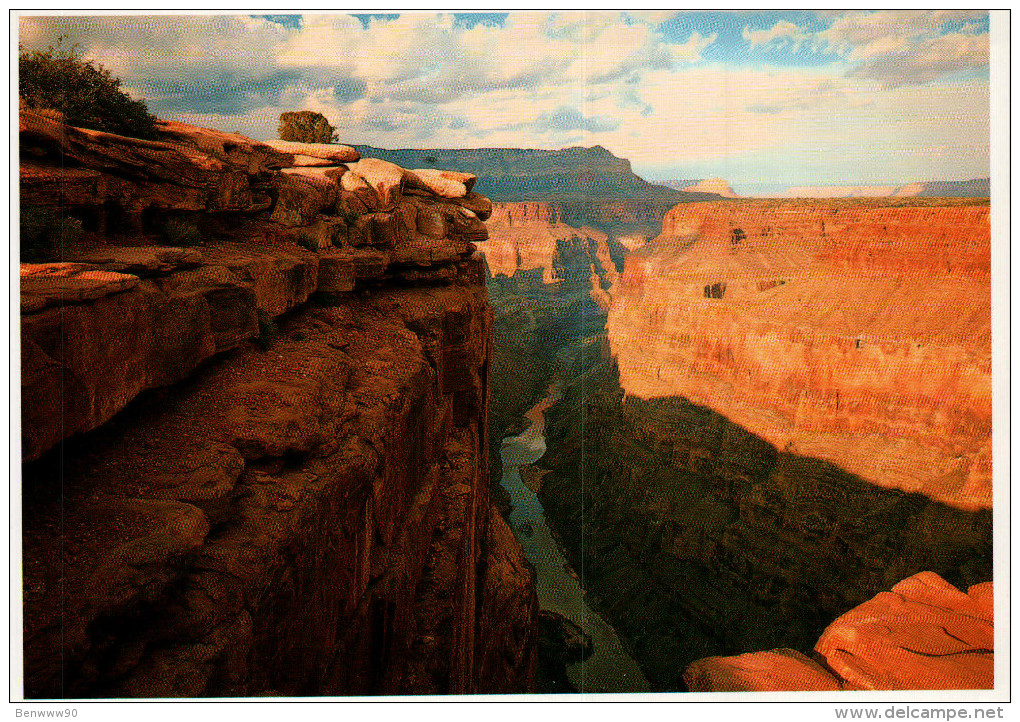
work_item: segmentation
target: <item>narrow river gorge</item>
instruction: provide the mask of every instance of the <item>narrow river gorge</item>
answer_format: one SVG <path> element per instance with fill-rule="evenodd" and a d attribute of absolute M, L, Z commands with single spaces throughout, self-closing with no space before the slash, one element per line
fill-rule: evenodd
<path fill-rule="evenodd" d="M 578 692 L 648 692 L 648 684 L 639 666 L 629 654 L 612 626 L 588 606 L 580 578 L 571 567 L 545 518 L 545 511 L 535 492 L 526 485 L 521 475 L 521 469 L 539 460 L 546 452 L 545 425 L 545 412 L 558 396 L 557 388 L 551 387 L 546 397 L 525 415 L 531 423 L 523 433 L 504 438 L 501 449 L 503 468 L 501 484 L 508 494 L 512 505 L 509 521 L 524 550 L 525 556 L 534 568 L 537 594 L 540 609 L 558 614 L 577 625 L 592 642 L 593 650 L 589 657 L 567 667 L 567 673 L 571 683 Z"/>

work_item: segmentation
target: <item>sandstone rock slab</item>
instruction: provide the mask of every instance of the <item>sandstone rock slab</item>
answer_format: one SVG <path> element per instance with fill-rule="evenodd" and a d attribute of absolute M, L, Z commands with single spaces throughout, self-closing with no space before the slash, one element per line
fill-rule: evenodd
<path fill-rule="evenodd" d="M 730 657 L 710 657 L 699 660 L 689 665 L 682 674 L 689 692 L 740 692 L 745 691 L 768 692 L 797 691 L 834 691 L 842 689 L 839 680 L 813 660 L 797 651 L 788 649 L 779 649 L 766 652 L 756 652 Z"/>
<path fill-rule="evenodd" d="M 119 272 L 144 277 L 160 274 L 165 274 L 181 268 L 196 267 L 204 261 L 200 249 L 156 246 L 104 246 L 75 256 L 75 261 L 95 267 L 99 270 Z"/>
<path fill-rule="evenodd" d="M 200 151 L 242 168 L 250 175 L 256 175 L 271 170 L 290 166 L 295 160 L 290 152 L 282 152 L 269 145 L 238 134 L 204 128 L 174 121 L 160 120 L 156 126 L 168 142 L 193 146 Z"/>
<path fill-rule="evenodd" d="M 354 149 L 348 146 L 337 144 L 304 143 L 278 140 L 269 140 L 266 144 L 279 151 L 297 156 L 301 155 L 330 161 L 336 163 L 357 162 L 360 158 L 360 154 Z"/>
<path fill-rule="evenodd" d="M 26 298 L 21 307 L 36 311 L 49 306 L 56 306 L 71 303 L 82 303 L 92 301 L 128 290 L 138 285 L 140 279 L 134 275 L 93 269 L 87 264 L 60 262 L 62 263 L 20 264 L 21 295 Z"/>
<path fill-rule="evenodd" d="M 447 198 L 461 198 L 467 195 L 478 178 L 472 174 L 433 169 L 416 169 L 410 172 L 418 177 L 431 192 L 440 197 Z"/>
<path fill-rule="evenodd" d="M 914 690 L 989 689 L 994 687 L 994 623 L 991 604 L 992 582 L 975 585 L 965 594 L 932 572 L 918 573 L 836 619 L 819 638 L 814 650 L 824 665 L 793 650 L 781 649 L 729 657 L 709 657 L 688 665 L 683 676 L 690 691 L 711 692 L 755 691 Z"/>

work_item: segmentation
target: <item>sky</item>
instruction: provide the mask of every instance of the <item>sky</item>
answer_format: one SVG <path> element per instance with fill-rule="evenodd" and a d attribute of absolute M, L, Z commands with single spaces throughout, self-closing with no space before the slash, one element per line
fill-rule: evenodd
<path fill-rule="evenodd" d="M 631 161 L 636 172 L 650 179 L 723 177 L 734 185 L 897 184 L 921 180 L 958 180 L 989 176 L 989 19 L 986 11 L 700 11 L 414 14 L 367 15 L 157 16 L 21 17 L 18 38 L 26 48 L 43 49 L 58 39 L 110 70 L 134 97 L 143 98 L 156 115 L 265 140 L 275 137 L 281 112 L 306 109 L 323 113 L 337 129 L 341 142 L 392 148 L 526 147 L 550 149 L 598 144 Z"/>

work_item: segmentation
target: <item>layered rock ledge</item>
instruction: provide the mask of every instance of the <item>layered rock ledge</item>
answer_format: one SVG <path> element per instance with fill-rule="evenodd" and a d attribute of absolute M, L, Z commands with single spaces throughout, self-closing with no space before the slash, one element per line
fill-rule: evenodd
<path fill-rule="evenodd" d="M 29 112 L 21 113 L 21 198 L 23 207 L 47 207 L 85 220 L 87 241 L 82 248 L 65 249 L 65 258 L 74 264 L 22 264 L 23 366 L 23 458 L 31 461 L 66 437 L 95 428 L 109 419 L 141 391 L 182 380 L 203 361 L 259 335 L 259 315 L 276 317 L 306 302 L 314 292 L 329 297 L 380 284 L 449 284 L 473 268 L 474 240 L 484 240 L 489 200 L 466 191 L 454 199 L 438 196 L 414 174 L 382 161 L 333 166 L 331 178 L 311 172 L 324 169 L 287 168 L 295 157 L 246 138 L 178 124 L 164 124 L 171 142 L 142 141 L 66 126 Z M 204 248 L 153 247 L 164 224 L 183 218 L 210 239 Z M 92 178 L 86 187 L 70 181 L 71 176 Z"/>
<path fill-rule="evenodd" d="M 626 393 L 645 398 L 679 396 L 713 410 L 786 451 L 828 461 L 874 484 L 923 494 L 950 505 L 972 510 L 991 506 L 990 228 L 988 203 L 936 199 L 885 204 L 873 201 L 740 201 L 678 205 L 665 217 L 662 235 L 628 258 L 607 327 Z"/>
<path fill-rule="evenodd" d="M 68 127 L 22 113 L 22 202 L 81 219 L 85 238 L 54 262 L 22 266 L 23 492 L 25 695 L 33 698 L 526 692 L 533 686 L 537 613 L 531 569 L 489 497 L 487 447 L 491 315 L 475 241 L 484 239 L 489 200 L 468 191 L 369 158 L 322 166 L 295 165 L 301 158 L 246 138 L 177 124 L 163 124 L 166 142 L 139 141 Z M 203 241 L 191 248 L 168 246 L 159 231 L 172 222 L 191 224 Z"/>

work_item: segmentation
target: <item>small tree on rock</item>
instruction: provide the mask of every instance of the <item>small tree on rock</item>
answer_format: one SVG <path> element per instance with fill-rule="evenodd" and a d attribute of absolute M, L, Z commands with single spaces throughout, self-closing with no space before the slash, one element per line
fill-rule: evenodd
<path fill-rule="evenodd" d="M 307 111 L 287 112 L 280 115 L 279 135 L 282 140 L 287 141 L 307 143 L 337 143 L 337 136 L 335 130 L 321 113 Z"/>

